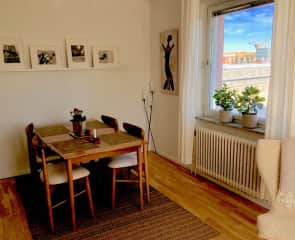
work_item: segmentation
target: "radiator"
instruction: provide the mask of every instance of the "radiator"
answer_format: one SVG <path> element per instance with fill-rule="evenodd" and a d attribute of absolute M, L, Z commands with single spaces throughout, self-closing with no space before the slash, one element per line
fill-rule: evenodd
<path fill-rule="evenodd" d="M 195 132 L 195 173 L 212 178 L 228 186 L 232 189 L 240 191 L 240 192 L 259 200 L 267 200 L 267 197 L 265 193 L 265 188 L 260 175 L 259 174 L 255 158 L 256 146 L 256 141 L 248 140 L 244 138 L 235 136 L 215 130 L 204 128 L 197 128 Z"/>

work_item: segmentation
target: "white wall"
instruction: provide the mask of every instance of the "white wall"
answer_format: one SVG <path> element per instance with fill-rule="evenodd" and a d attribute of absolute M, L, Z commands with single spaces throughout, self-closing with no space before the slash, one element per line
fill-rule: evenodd
<path fill-rule="evenodd" d="M 178 111 L 179 97 L 161 93 L 160 78 L 160 32 L 171 29 L 180 29 L 181 0 L 151 0 L 151 26 L 152 48 L 151 61 L 152 59 L 151 70 L 151 78 L 155 87 L 155 97 L 152 127 L 158 153 L 172 160 L 177 161 L 178 155 Z"/>
<path fill-rule="evenodd" d="M 143 126 L 145 122 L 141 99 L 141 89 L 146 86 L 150 78 L 150 3 L 146 0 L 86 0 L 82 1 L 74 0 L 12 0 L 8 1 L 0 0 L 1 9 L 0 20 L 0 36 L 16 36 L 22 38 L 24 42 L 26 58 L 28 58 L 28 44 L 57 44 L 63 46 L 65 38 L 83 38 L 89 41 L 89 45 L 108 46 L 115 46 L 119 48 L 120 62 L 125 66 L 120 69 L 103 71 L 95 70 L 54 71 L 26 72 L 0 72 L 0 107 L 2 111 L 0 122 L 0 178 L 22 174 L 28 171 L 28 161 L 24 129 L 26 125 L 31 122 L 38 124 L 55 123 L 68 121 L 70 117 L 69 111 L 76 107 L 82 108 L 88 118 L 97 118 L 101 113 L 110 114 L 122 121 L 129 121 Z M 169 101 L 173 105 L 177 98 L 167 99 L 163 101 Z M 170 119 L 169 110 L 167 115 Z"/>

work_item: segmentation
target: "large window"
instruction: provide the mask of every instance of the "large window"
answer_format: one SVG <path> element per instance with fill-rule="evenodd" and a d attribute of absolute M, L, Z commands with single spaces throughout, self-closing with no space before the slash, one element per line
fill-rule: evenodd
<path fill-rule="evenodd" d="M 272 1 L 261 0 L 242 4 L 236 1 L 234 6 L 225 5 L 210 11 L 210 24 L 211 28 L 210 35 L 209 72 L 210 85 L 209 102 L 209 110 L 214 111 L 216 107 L 212 98 L 213 93 L 215 88 L 221 87 L 224 82 L 231 88 L 240 92 L 247 86 L 251 85 L 257 87 L 261 90 L 261 95 L 266 98 L 265 107 L 259 111 L 258 117 L 265 120 L 266 112 L 269 80 L 271 76 L 271 51 L 272 29 L 274 6 Z"/>

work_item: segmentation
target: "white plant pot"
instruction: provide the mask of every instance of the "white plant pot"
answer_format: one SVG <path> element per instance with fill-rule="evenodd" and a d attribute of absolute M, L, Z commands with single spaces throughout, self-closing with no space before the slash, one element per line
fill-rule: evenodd
<path fill-rule="evenodd" d="M 255 114 L 243 114 L 242 117 L 242 126 L 248 128 L 256 128 L 257 126 L 257 115 Z"/>
<path fill-rule="evenodd" d="M 232 122 L 232 111 L 230 110 L 220 110 L 219 114 L 220 116 L 220 121 L 224 123 L 227 123 Z"/>

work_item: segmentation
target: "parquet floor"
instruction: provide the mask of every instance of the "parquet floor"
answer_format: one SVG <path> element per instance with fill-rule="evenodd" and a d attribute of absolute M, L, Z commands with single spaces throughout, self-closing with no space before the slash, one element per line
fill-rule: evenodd
<path fill-rule="evenodd" d="M 266 210 L 250 202 L 199 177 L 193 177 L 165 159 L 153 153 L 149 153 L 149 164 L 151 185 L 168 197 L 198 217 L 204 222 L 210 225 L 219 231 L 220 235 L 211 240 L 253 240 L 257 239 L 256 217 L 261 213 L 265 212 Z M 30 240 L 31 236 L 26 219 L 25 213 L 15 187 L 15 180 L 12 178 L 0 180 L 0 240 Z"/>

